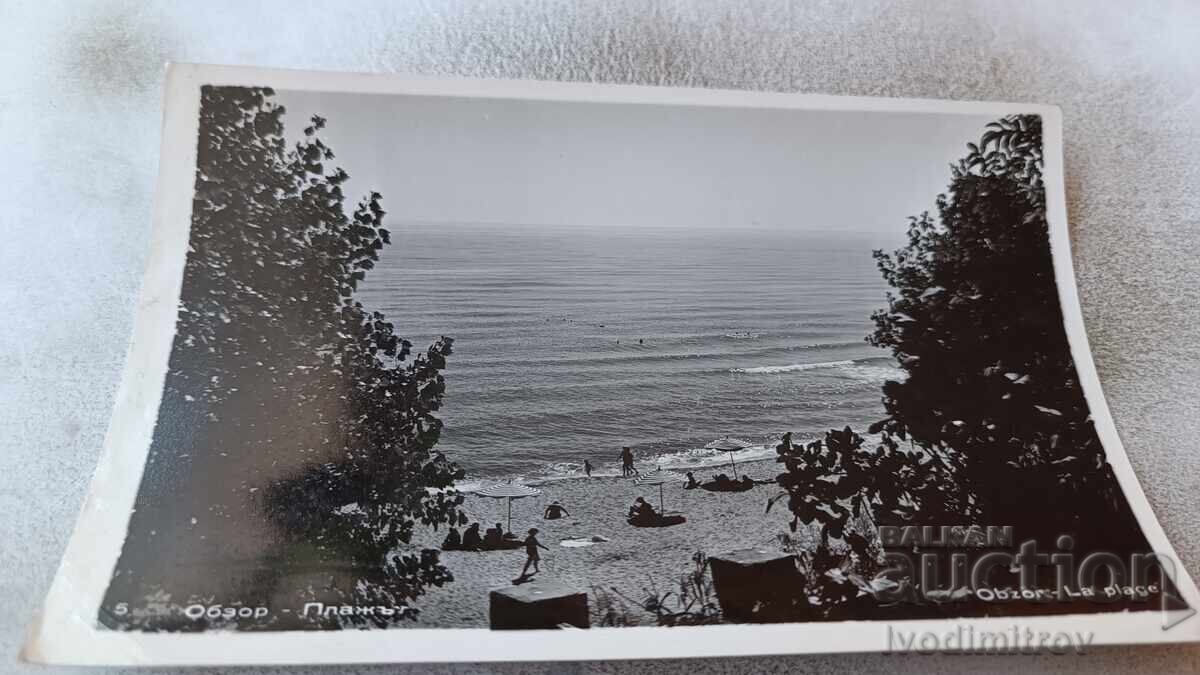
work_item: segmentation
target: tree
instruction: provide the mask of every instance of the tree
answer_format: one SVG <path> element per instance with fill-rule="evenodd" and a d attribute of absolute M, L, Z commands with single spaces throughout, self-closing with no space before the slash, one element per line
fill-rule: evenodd
<path fill-rule="evenodd" d="M 1136 535 L 1137 531 L 1094 428 L 1069 348 L 1054 275 L 1044 197 L 1041 121 L 1036 115 L 1010 116 L 989 125 L 979 144 L 969 143 L 967 156 L 953 167 L 948 193 L 937 197 L 937 219 L 926 213 L 911 220 L 907 245 L 891 254 L 874 252 L 880 272 L 894 291 L 888 294 L 888 308 L 872 315 L 876 326 L 869 343 L 890 349 L 907 377 L 884 384 L 884 403 L 889 416 L 871 430 L 915 444 L 934 458 L 952 456 L 962 462 L 954 477 L 970 497 L 964 516 L 994 524 L 1016 525 L 1031 534 L 1079 533 L 1115 517 Z"/>
<path fill-rule="evenodd" d="M 326 166 L 335 156 L 318 136 L 326 121 L 316 116 L 289 150 L 283 123 L 285 108 L 274 103 L 271 89 L 205 86 L 202 90 L 193 213 L 175 340 L 156 433 L 135 517 L 151 518 L 199 480 L 198 471 L 214 472 L 236 487 L 227 495 L 207 493 L 219 527 L 235 528 L 253 517 L 270 525 L 275 548 L 266 571 L 245 580 L 243 594 L 272 595 L 263 575 L 276 578 L 290 568 L 340 570 L 328 584 L 334 595 L 356 602 L 407 608 L 402 616 L 415 617 L 411 602 L 429 587 L 452 579 L 433 550 L 417 551 L 408 546 L 417 524 L 433 526 L 458 519 L 462 497 L 447 489 L 464 473 L 435 449 L 443 425 L 435 415 L 446 391 L 441 373 L 453 341 L 443 337 L 417 355 L 381 313 L 368 310 L 353 296 L 390 240 L 379 193 L 371 193 L 348 212 L 343 189 L 347 172 Z M 123 558 L 132 551 L 152 555 L 135 521 Z"/>
<path fill-rule="evenodd" d="M 867 505 L 878 524 L 1012 525 L 1020 537 L 1052 542 L 1059 534 L 1072 534 L 1080 548 L 1103 544 L 1107 550 L 1145 550 L 1145 541 L 1114 476 L 1092 422 L 1070 351 L 1057 292 L 1046 217 L 1040 117 L 1011 116 L 988 125 L 979 144 L 969 143 L 967 156 L 951 168 L 949 190 L 936 198 L 937 218 L 926 213 L 909 220 L 908 244 L 891 254 L 873 253 L 888 285 L 887 309 L 876 312 L 869 343 L 891 350 L 905 376 L 885 383 L 882 392 L 887 416 L 868 430 L 880 436 L 874 449 L 850 429 L 828 432 L 823 440 L 800 446 L 786 436 L 777 449 L 785 471 L 777 477 L 793 517 L 792 524 L 819 522 L 823 546 L 831 537 L 843 540 L 860 559 L 867 556 L 867 543 L 852 519 Z"/>

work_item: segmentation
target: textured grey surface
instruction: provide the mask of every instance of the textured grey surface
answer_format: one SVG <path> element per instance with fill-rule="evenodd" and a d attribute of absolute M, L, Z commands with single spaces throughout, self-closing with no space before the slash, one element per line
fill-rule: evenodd
<path fill-rule="evenodd" d="M 1030 101 L 1061 104 L 1064 110 L 1069 208 L 1084 315 L 1103 384 L 1119 430 L 1153 507 L 1193 576 L 1200 574 L 1200 339 L 1200 265 L 1200 39 L 1200 6 L 1195 3 L 795 2 L 726 1 L 697 3 L 639 1 L 492 3 L 107 2 L 65 3 L 0 1 L 0 119 L 5 155 L 0 175 L 0 439 L 0 670 L 33 668 L 13 664 L 27 621 L 46 590 L 73 524 L 101 444 L 131 329 L 134 300 L 147 248 L 156 161 L 163 61 L 170 60 L 320 69 L 595 81 L 868 95 Z M 1200 650 L 1194 647 L 1099 649 L 1085 657 L 906 657 L 867 655 L 686 662 L 425 667 L 436 672 L 741 672 L 874 671 L 951 672 L 961 670 L 1103 672 L 1200 670 Z"/>

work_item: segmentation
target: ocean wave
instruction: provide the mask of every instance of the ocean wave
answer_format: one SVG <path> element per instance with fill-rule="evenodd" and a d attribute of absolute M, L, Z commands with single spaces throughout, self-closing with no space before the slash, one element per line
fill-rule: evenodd
<path fill-rule="evenodd" d="M 772 357 L 785 358 L 797 352 L 824 351 L 861 347 L 862 342 L 821 342 L 805 344 L 776 344 L 731 352 L 728 348 L 691 349 L 683 340 L 662 352 L 657 344 L 624 343 L 608 353 L 587 349 L 535 358 L 522 353 L 514 359 L 491 353 L 467 355 L 458 353 L 459 343 L 456 337 L 456 355 L 448 366 L 460 375 L 480 370 L 495 372 L 502 369 L 577 369 L 587 367 L 602 367 L 635 366 L 644 368 L 653 364 L 708 361 L 733 358 L 739 360 L 763 359 Z M 763 338 L 752 341 L 745 339 L 738 341 L 752 344 Z M 749 372 L 762 372 L 751 368 Z M 864 362 L 872 359 L 857 359 Z M 801 369 L 789 365 L 790 369 Z M 732 372 L 743 372 L 736 368 Z"/>
<path fill-rule="evenodd" d="M 842 366 L 850 366 L 856 363 L 852 360 L 842 360 L 838 361 L 822 362 L 817 363 L 795 364 L 779 366 L 765 366 L 745 368 L 733 368 L 729 370 L 733 373 L 752 374 L 775 374 L 780 373 L 837 367 Z"/>
<path fill-rule="evenodd" d="M 642 475 L 660 470 L 679 472 L 682 480 L 683 472 L 690 470 L 712 469 L 729 466 L 731 459 L 729 452 L 703 448 L 694 448 L 676 451 L 668 451 L 653 455 L 640 457 L 635 462 L 635 467 Z M 472 493 L 493 484 L 510 482 L 536 486 L 554 482 L 587 479 L 579 463 L 554 462 L 546 465 L 537 470 L 488 479 L 468 479 L 455 484 L 454 490 L 463 493 Z M 739 464 L 739 474 L 743 464 L 774 459 L 777 455 L 773 443 L 749 447 L 735 452 L 733 459 Z M 614 462 L 610 464 L 602 463 L 594 468 L 590 478 L 621 478 L 622 474 L 619 464 Z M 760 474 L 760 470 L 748 472 L 752 474 Z"/>
<path fill-rule="evenodd" d="M 871 365 L 857 363 L 841 369 L 844 374 L 854 378 L 872 382 L 882 382 L 887 380 L 902 381 L 906 378 L 906 372 L 899 368 L 893 366 Z"/>
<path fill-rule="evenodd" d="M 662 453 L 642 461 L 641 465 L 652 463 L 656 469 L 667 470 L 687 470 L 713 468 L 731 465 L 731 452 L 702 448 L 695 448 L 686 450 Z M 765 444 L 745 448 L 734 452 L 732 459 L 738 463 L 755 462 L 776 458 L 778 455 L 773 444 Z"/>
<path fill-rule="evenodd" d="M 585 473 L 580 462 L 553 462 L 533 471 L 509 474 L 487 478 L 468 479 L 454 483 L 453 490 L 463 493 L 472 493 L 489 486 L 499 483 L 516 483 L 534 486 L 552 482 L 585 479 L 589 478 Z M 623 476 L 618 463 L 609 465 L 594 466 L 590 478 L 616 478 Z"/>
<path fill-rule="evenodd" d="M 777 459 L 776 440 L 752 446 L 734 452 L 732 458 L 730 452 L 699 447 L 639 456 L 635 461 L 635 467 L 642 475 L 659 471 L 672 471 L 678 473 L 682 479 L 686 471 L 722 470 L 731 473 L 731 459 L 739 465 L 736 473 L 749 475 L 755 479 L 768 477 L 776 471 L 775 467 L 762 464 Z M 500 476 L 466 479 L 455 484 L 453 490 L 462 493 L 472 493 L 496 483 L 517 483 L 534 486 L 563 481 L 588 480 L 579 462 L 550 462 L 534 470 Z M 597 462 L 590 479 L 607 479 L 622 478 L 619 462 Z M 879 435 L 866 433 L 866 429 L 854 424 L 854 429 L 864 437 L 864 448 L 873 448 L 879 441 Z M 798 445 L 822 438 L 823 434 L 809 434 L 794 435 L 793 443 Z M 697 476 L 703 481 L 707 474 Z"/>
<path fill-rule="evenodd" d="M 905 372 L 894 366 L 891 357 L 870 357 L 865 358 L 771 366 L 743 367 L 729 369 L 730 373 L 755 375 L 784 373 L 828 369 L 837 369 L 840 374 L 864 380 L 879 381 L 902 378 Z"/>

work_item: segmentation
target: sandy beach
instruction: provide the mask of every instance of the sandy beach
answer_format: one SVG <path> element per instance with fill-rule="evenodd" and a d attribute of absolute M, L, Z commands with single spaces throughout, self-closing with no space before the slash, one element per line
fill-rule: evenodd
<path fill-rule="evenodd" d="M 542 552 L 540 578 L 553 579 L 588 590 L 615 588 L 634 603 L 641 601 L 652 584 L 660 591 L 677 589 L 679 576 L 692 568 L 692 556 L 698 550 L 710 555 L 740 548 L 778 545 L 777 535 L 788 532 L 786 507 L 764 516 L 766 500 L 780 491 L 775 485 L 760 485 L 743 493 L 714 493 L 699 489 L 684 490 L 682 473 L 680 483 L 663 485 L 666 510 L 685 514 L 687 523 L 665 528 L 636 528 L 625 521 L 627 509 L 638 496 L 643 496 L 658 509 L 658 487 L 636 485 L 633 478 L 599 477 L 548 481 L 537 485 L 543 495 L 513 501 L 512 530 L 522 537 L 531 526 L 539 529 L 538 539 L 551 550 Z M 510 584 L 520 573 L 525 561 L 524 549 L 480 552 L 446 551 L 441 558 L 456 580 L 431 591 L 416 602 L 421 612 L 418 620 L 403 627 L 487 627 L 489 590 Z M 507 500 L 468 495 L 464 510 L 487 527 L 506 520 Z M 759 478 L 773 477 L 778 471 L 774 462 L 746 463 L 744 473 Z M 558 499 L 571 515 L 557 520 L 543 520 L 544 506 Z M 446 533 L 444 528 L 422 532 L 414 544 L 437 547 Z M 581 547 L 562 546 L 563 539 L 602 536 L 610 540 Z M 631 618 L 652 624 L 653 616 L 634 605 L 628 607 Z M 712 470 L 697 471 L 697 479 L 706 480 Z M 595 594 L 591 593 L 593 620 L 597 620 Z"/>

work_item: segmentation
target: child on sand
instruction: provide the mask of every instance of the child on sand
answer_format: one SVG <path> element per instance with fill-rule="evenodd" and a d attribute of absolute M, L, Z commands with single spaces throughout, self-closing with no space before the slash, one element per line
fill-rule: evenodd
<path fill-rule="evenodd" d="M 530 565 L 532 564 L 534 573 L 538 573 L 539 569 L 538 565 L 540 558 L 538 547 L 549 551 L 550 549 L 539 542 L 536 537 L 538 530 L 532 527 L 529 531 L 524 543 L 527 554 L 527 558 L 520 577 L 526 577 Z"/>

